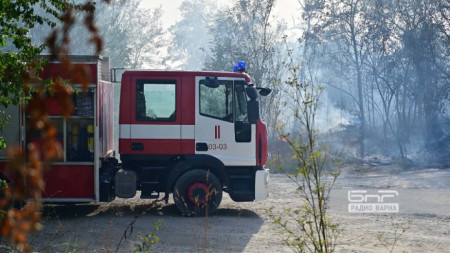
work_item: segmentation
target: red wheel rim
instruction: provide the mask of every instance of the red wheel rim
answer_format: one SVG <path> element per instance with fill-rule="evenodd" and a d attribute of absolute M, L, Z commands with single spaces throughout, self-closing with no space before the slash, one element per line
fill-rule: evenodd
<path fill-rule="evenodd" d="M 187 196 L 188 200 L 193 204 L 197 204 L 201 205 L 205 203 L 207 199 L 208 188 L 206 184 L 202 182 L 195 182 L 188 187 Z"/>

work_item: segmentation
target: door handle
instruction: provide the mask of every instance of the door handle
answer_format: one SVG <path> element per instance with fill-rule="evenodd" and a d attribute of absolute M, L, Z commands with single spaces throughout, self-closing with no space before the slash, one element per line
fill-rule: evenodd
<path fill-rule="evenodd" d="M 143 143 L 137 142 L 133 142 L 131 145 L 131 149 L 134 151 L 143 151 L 144 149 L 144 147 Z"/>
<path fill-rule="evenodd" d="M 208 145 L 206 143 L 200 142 L 198 143 L 196 143 L 196 151 L 208 151 Z"/>

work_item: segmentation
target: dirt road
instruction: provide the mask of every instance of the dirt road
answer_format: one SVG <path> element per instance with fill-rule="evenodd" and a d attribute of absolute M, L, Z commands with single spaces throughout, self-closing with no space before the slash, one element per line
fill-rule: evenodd
<path fill-rule="evenodd" d="M 407 225 L 408 220 L 412 221 L 410 227 L 399 239 L 394 252 L 405 250 L 409 252 L 450 252 L 450 170 L 431 170 L 397 171 L 394 175 L 382 170 L 355 174 L 343 173 L 337 182 L 331 198 L 330 212 L 334 221 L 338 223 L 343 231 L 337 247 L 338 252 L 389 252 L 385 245 L 392 245 L 394 228 L 391 218 L 397 223 Z M 172 200 L 167 205 L 151 210 L 137 220 L 133 228 L 133 232 L 123 243 L 117 252 L 132 252 L 141 241 L 137 236 L 138 232 L 145 234 L 153 232 L 153 223 L 160 221 L 164 224 L 155 233 L 160 239 L 151 252 L 292 252 L 289 248 L 282 243 L 282 237 L 272 223 L 275 218 L 285 216 L 284 207 L 298 207 L 300 203 L 293 183 L 283 175 L 271 175 L 270 189 L 271 195 L 268 200 L 254 203 L 235 203 L 225 194 L 220 208 L 214 216 L 206 218 L 188 218 L 180 216 Z M 89 204 L 69 206 L 45 206 L 44 229 L 30 238 L 34 250 L 41 252 L 66 252 L 75 250 L 77 252 L 114 252 L 127 226 L 141 210 L 152 201 L 137 198 L 129 200 L 119 199 L 107 204 Z M 394 200 L 399 203 L 400 211 L 395 214 L 357 214 L 348 212 L 348 191 L 352 189 L 375 191 L 379 189 L 397 190 L 399 194 Z M 384 233 L 382 242 L 377 240 L 378 233 Z M 273 206 L 272 212 L 266 211 Z"/>

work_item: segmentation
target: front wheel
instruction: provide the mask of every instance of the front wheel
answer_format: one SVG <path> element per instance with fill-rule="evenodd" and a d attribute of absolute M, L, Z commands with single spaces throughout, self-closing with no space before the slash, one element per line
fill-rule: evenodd
<path fill-rule="evenodd" d="M 173 192 L 174 201 L 177 207 L 184 216 L 203 216 L 212 215 L 217 209 L 222 199 L 222 185 L 215 175 L 208 171 L 200 170 L 193 170 L 187 172 L 180 177 L 175 184 Z"/>

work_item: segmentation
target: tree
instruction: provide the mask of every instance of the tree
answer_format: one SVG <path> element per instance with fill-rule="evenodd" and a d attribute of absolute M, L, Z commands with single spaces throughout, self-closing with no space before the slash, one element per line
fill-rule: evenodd
<path fill-rule="evenodd" d="M 429 143 L 435 141 L 442 135 L 442 131 L 439 127 L 438 120 L 439 116 L 445 108 L 443 101 L 448 100 L 450 96 L 449 79 L 450 81 L 449 62 L 449 50 L 448 46 L 449 38 L 446 31 L 450 24 L 449 20 L 444 16 L 440 8 L 446 6 L 445 1 L 416 1 L 400 1 L 396 3 L 395 8 L 398 12 L 392 15 L 397 20 L 396 33 L 402 41 L 402 47 L 405 57 L 409 62 L 413 68 L 413 73 L 415 77 L 413 92 L 414 99 L 416 103 L 418 116 L 422 124 L 421 130 L 425 132 L 425 139 Z M 395 20 L 388 20 L 391 22 Z"/>
<path fill-rule="evenodd" d="M 87 88 L 87 74 L 82 68 L 74 67 L 67 56 L 69 39 L 68 34 L 74 20 L 73 9 L 84 13 L 84 22 L 91 34 L 91 40 L 96 47 L 96 54 L 101 50 L 102 45 L 97 28 L 94 23 L 94 7 L 91 2 L 80 5 L 71 4 L 65 1 L 51 0 L 51 1 L 2 1 L 0 7 L 2 38 L 1 69 L 0 74 L 2 85 L 1 93 L 2 105 L 8 106 L 12 104 L 27 102 L 25 109 L 29 116 L 28 123 L 29 130 L 40 131 L 42 136 L 43 163 L 39 151 L 33 144 L 27 145 L 26 150 L 19 148 L 10 148 L 8 156 L 10 160 L 6 168 L 6 174 L 15 181 L 6 187 L 2 186 L 0 204 L 0 218 L 1 236 L 6 237 L 21 251 L 31 251 L 26 236 L 27 232 L 40 229 L 41 192 L 44 186 L 42 176 L 45 165 L 61 156 L 61 148 L 56 138 L 56 129 L 47 118 L 48 112 L 44 102 L 49 92 L 59 101 L 63 115 L 67 116 L 71 114 L 72 108 L 71 99 L 72 89 L 66 85 L 61 78 L 54 77 L 50 80 L 41 80 L 38 75 L 42 68 L 43 60 L 38 57 L 45 45 L 35 46 L 30 38 L 28 33 L 35 23 L 48 25 L 53 27 L 57 24 L 44 15 L 40 15 L 36 10 L 37 6 L 43 9 L 45 13 L 52 16 L 61 22 L 62 26 L 53 30 L 49 35 L 46 41 L 51 53 L 62 61 L 65 69 L 69 74 L 76 77 L 76 82 Z M 17 201 L 21 202 L 28 198 L 28 203 L 21 209 L 15 208 L 13 204 Z M 8 42 L 13 43 L 7 47 Z M 30 94 L 29 98 L 24 96 Z"/>
<path fill-rule="evenodd" d="M 260 104 L 262 116 L 267 122 L 269 127 L 274 129 L 278 122 L 278 118 L 282 111 L 281 104 L 277 103 L 280 99 L 279 85 L 282 77 L 285 72 L 283 63 L 284 57 L 280 46 L 282 43 L 283 33 L 285 29 L 284 24 L 280 23 L 275 24 L 271 23 L 271 15 L 275 0 L 253 1 L 236 0 L 231 8 L 218 12 L 210 28 L 209 32 L 211 36 L 211 52 L 207 57 L 205 62 L 208 70 L 225 71 L 231 71 L 238 60 L 247 62 L 247 72 L 251 77 L 254 84 L 258 87 L 267 87 L 274 90 L 268 99 L 262 99 Z M 275 135 L 275 131 L 270 131 L 269 134 Z"/>
<path fill-rule="evenodd" d="M 162 48 L 167 42 L 164 36 L 164 31 L 162 25 L 161 17 L 163 13 L 161 7 L 154 9 L 150 9 L 140 6 L 140 1 L 136 0 L 126 0 L 128 1 L 114 0 L 110 4 L 98 0 L 95 4 L 95 17 L 100 34 L 103 39 L 103 46 L 102 55 L 110 57 L 110 65 L 113 67 L 138 68 L 147 67 L 160 67 L 163 63 Z M 76 23 L 71 32 L 71 46 L 70 53 L 75 54 L 94 54 L 94 49 L 90 47 L 89 38 L 89 32 L 81 23 Z M 51 29 L 39 27 L 41 28 L 30 31 L 33 41 L 38 42 L 43 40 L 45 35 Z M 85 0 L 76 0 L 77 3 L 81 3 Z M 83 14 L 78 13 L 78 19 Z"/>
<path fill-rule="evenodd" d="M 318 15 L 324 18 L 323 26 L 319 27 L 321 33 L 323 32 L 329 44 L 334 46 L 338 53 L 332 58 L 336 63 L 336 69 L 340 75 L 345 75 L 345 78 L 349 84 L 356 86 L 356 92 L 352 86 L 348 92 L 354 100 L 358 109 L 358 116 L 360 120 L 360 135 L 359 140 L 360 150 L 359 154 L 362 159 L 365 154 L 366 122 L 365 103 L 364 98 L 363 67 L 367 58 L 367 42 L 366 38 L 369 32 L 363 16 L 366 10 L 363 0 L 334 0 L 328 2 L 320 8 L 317 7 Z"/>
<path fill-rule="evenodd" d="M 274 26 L 270 23 L 270 16 L 276 0 L 254 1 L 248 1 L 238 0 L 231 8 L 218 13 L 214 22 L 210 29 L 210 33 L 212 38 L 211 45 L 212 43 L 211 53 L 206 60 L 206 65 L 214 70 L 225 70 L 230 71 L 239 59 L 248 63 L 248 71 L 257 86 L 264 86 L 274 81 L 267 73 L 273 72 L 275 66 L 270 66 L 271 58 L 275 56 L 277 43 L 281 42 L 284 27 L 281 23 Z"/>
<path fill-rule="evenodd" d="M 204 1 L 200 0 L 187 0 L 182 2 L 180 7 L 181 15 L 181 20 L 170 28 L 172 35 L 171 43 L 168 49 L 168 55 L 165 60 L 169 65 L 188 70 L 200 70 L 205 68 L 204 64 L 205 56 L 210 53 L 209 44 L 211 37 L 208 31 L 208 27 L 210 26 L 214 16 L 217 5 L 214 1 L 208 0 Z"/>
<path fill-rule="evenodd" d="M 439 121 L 449 96 L 448 72 L 448 34 L 446 27 L 449 27 L 448 10 L 444 1 L 395 1 L 339 0 L 325 1 L 311 0 L 304 3 L 304 13 L 310 13 L 304 19 L 307 24 L 316 23 L 311 36 L 318 38 L 322 43 L 321 47 L 328 47 L 331 61 L 323 63 L 321 70 L 327 65 L 334 69 L 335 73 L 327 76 L 330 80 L 327 85 L 345 94 L 354 101 L 360 123 L 359 152 L 361 159 L 367 152 L 365 142 L 374 140 L 370 134 L 378 135 L 377 128 L 382 125 L 386 144 L 395 139 L 401 157 L 405 158 L 407 154 L 406 146 L 412 136 L 425 131 L 427 142 L 436 141 L 442 134 Z M 418 122 L 422 122 L 419 130 Z"/>
<path fill-rule="evenodd" d="M 12 105 L 16 105 L 22 102 L 22 98 L 29 98 L 30 92 L 23 89 L 23 84 L 22 77 L 33 70 L 38 70 L 43 62 L 36 58 L 44 48 L 44 44 L 34 44 L 28 36 L 30 30 L 38 25 L 53 27 L 57 24 L 54 20 L 58 20 L 67 7 L 64 1 L 54 1 L 35 0 L 31 1 L 2 1 L 0 4 L 0 15 L 2 18 L 0 25 L 0 30 L 2 35 L 0 39 L 0 80 L 2 84 L 0 87 L 0 105 L 6 108 Z M 4 124 L 8 122 L 8 115 L 3 112 L 0 115 L 0 132 L 2 132 Z M 44 16 L 35 13 L 35 7 L 48 14 Z M 0 140 L 1 147 L 5 149 L 5 142 L 2 136 Z M 37 78 L 35 76 L 28 76 L 27 79 Z"/>
<path fill-rule="evenodd" d="M 161 7 L 154 9 L 148 9 L 140 6 L 140 1 L 136 0 L 129 0 L 125 1 L 115 1 L 111 4 L 99 3 L 96 14 L 101 35 L 104 40 L 104 47 L 103 54 L 110 57 L 111 66 L 116 67 L 136 68 L 149 67 L 155 68 L 162 65 L 161 49 L 166 42 L 162 25 L 161 16 L 163 12 Z M 88 47 L 77 47 L 73 49 L 73 53 L 84 53 L 88 51 Z M 72 34 L 77 34 L 84 27 L 77 27 Z"/>
<path fill-rule="evenodd" d="M 281 227 L 281 233 L 285 235 L 284 242 L 296 252 L 334 252 L 337 239 L 340 233 L 337 225 L 332 223 L 328 213 L 328 207 L 330 192 L 339 173 L 329 168 L 326 147 L 319 147 L 317 140 L 318 132 L 315 127 L 316 115 L 320 97 L 323 87 L 316 83 L 310 71 L 314 72 L 318 69 L 308 69 L 308 64 L 312 62 L 310 57 L 314 56 L 311 45 L 304 44 L 305 49 L 302 56 L 309 58 L 297 60 L 289 52 L 289 60 L 287 64 L 289 74 L 286 83 L 288 87 L 286 94 L 289 98 L 292 115 L 300 124 L 295 134 L 285 133 L 283 129 L 279 130 L 280 137 L 287 141 L 293 153 L 293 159 L 298 167 L 286 174 L 297 186 L 297 191 L 302 202 L 300 208 L 285 210 L 285 217 L 278 218 L 273 222 Z"/>
<path fill-rule="evenodd" d="M 373 11 L 366 13 L 365 17 L 372 32 L 370 38 L 370 53 L 367 62 L 369 81 L 375 84 L 379 99 L 379 114 L 383 120 L 384 136 L 392 135 L 398 147 L 401 158 L 406 158 L 407 154 L 406 148 L 412 137 L 417 141 L 425 140 L 429 144 L 435 142 L 441 138 L 443 133 L 439 123 L 450 93 L 449 85 L 448 64 L 448 50 L 445 46 L 448 41 L 448 37 L 444 31 L 449 22 L 439 10 L 444 3 L 440 1 L 422 1 L 390 2 L 377 1 L 365 3 Z"/>

